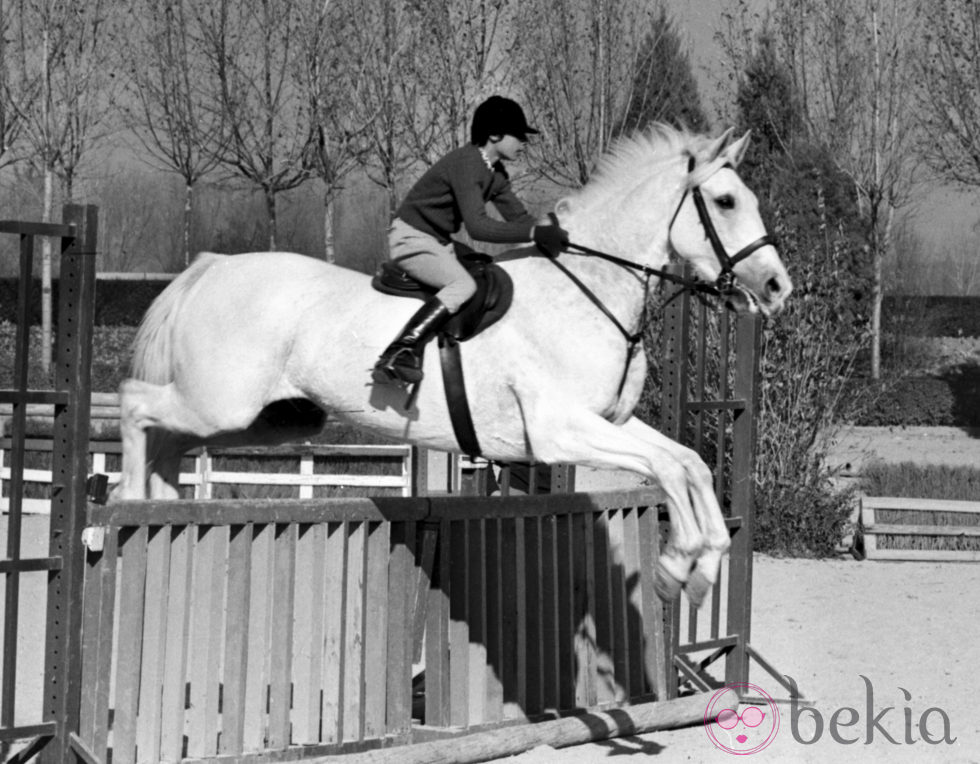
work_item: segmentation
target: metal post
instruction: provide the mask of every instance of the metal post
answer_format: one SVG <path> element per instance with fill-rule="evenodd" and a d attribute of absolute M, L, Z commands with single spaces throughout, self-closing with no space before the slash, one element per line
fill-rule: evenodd
<path fill-rule="evenodd" d="M 738 318 L 736 326 L 736 367 L 734 385 L 734 397 L 745 401 L 745 408 L 736 414 L 733 424 L 731 514 L 741 518 L 740 526 L 733 536 L 729 559 L 728 616 L 728 634 L 738 634 L 738 642 L 726 660 L 726 684 L 748 682 L 749 658 L 745 648 L 750 641 L 752 598 L 752 559 L 754 528 L 754 481 L 756 450 L 756 424 L 760 381 L 759 362 L 762 333 L 762 321 L 756 315 L 743 315 Z"/>
<path fill-rule="evenodd" d="M 47 598 L 47 631 L 43 709 L 44 719 L 58 723 L 57 735 L 41 754 L 41 762 L 64 762 L 70 748 L 70 736 L 78 731 L 81 676 L 81 601 L 84 570 L 84 550 L 80 538 L 85 522 L 87 465 L 91 386 L 90 362 L 93 334 L 97 209 L 93 206 L 65 205 L 64 222 L 75 225 L 76 235 L 62 252 L 60 269 L 57 360 L 55 368 L 55 389 L 68 393 L 68 403 L 55 406 L 49 554 L 62 560 L 61 568 L 50 575 Z"/>
<path fill-rule="evenodd" d="M 681 443 L 686 431 L 687 419 L 685 405 L 688 395 L 687 355 L 691 321 L 688 293 L 678 294 L 680 287 L 671 283 L 665 285 L 664 292 L 668 300 L 664 316 L 663 356 L 662 431 L 669 438 Z M 678 678 L 674 660 L 680 637 L 680 606 L 678 602 L 664 604 L 665 638 L 665 673 L 668 699 L 676 697 L 678 690 Z M 682 266 L 673 265 L 668 267 L 668 271 L 680 275 L 685 272 Z"/>

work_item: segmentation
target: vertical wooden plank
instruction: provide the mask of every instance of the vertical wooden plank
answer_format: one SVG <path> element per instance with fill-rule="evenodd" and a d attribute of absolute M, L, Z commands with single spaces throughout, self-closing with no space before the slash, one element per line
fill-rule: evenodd
<path fill-rule="evenodd" d="M 614 673 L 619 695 L 624 699 L 631 697 L 629 666 L 628 611 L 624 540 L 624 510 L 618 509 L 609 512 L 609 547 L 611 607 L 612 618 L 611 623 Z"/>
<path fill-rule="evenodd" d="M 454 583 L 450 574 L 451 554 L 451 522 L 443 520 L 440 524 L 434 559 L 432 583 L 427 592 L 425 643 L 425 719 L 428 726 L 448 726 L 451 722 L 450 667 L 450 621 L 452 590 L 463 582 Z M 423 527 L 419 529 L 423 542 L 429 530 Z"/>
<path fill-rule="evenodd" d="M 595 594 L 592 606 L 592 611 L 594 618 L 597 650 L 596 657 L 596 703 L 607 703 L 616 699 L 616 689 L 612 621 L 612 607 L 611 576 L 612 555 L 609 536 L 608 511 L 598 513 L 593 524 L 593 545 L 595 580 Z"/>
<path fill-rule="evenodd" d="M 295 627 L 293 637 L 293 714 L 292 741 L 297 744 L 310 744 L 319 742 L 320 712 L 320 680 L 323 670 L 324 620 L 324 577 L 325 561 L 323 553 L 326 524 L 318 523 L 299 527 L 296 554 Z"/>
<path fill-rule="evenodd" d="M 252 544 L 254 529 L 252 525 L 231 526 L 229 533 L 228 562 L 223 675 L 222 720 L 219 754 L 241 754 L 244 750 L 244 731 L 246 716 L 247 684 L 252 568 Z"/>
<path fill-rule="evenodd" d="M 541 590 L 542 612 L 542 642 L 541 663 L 543 667 L 543 696 L 542 700 L 544 709 L 558 709 L 560 705 L 561 666 L 558 646 L 559 642 L 559 623 L 560 619 L 557 556 L 557 522 L 554 515 L 541 516 Z"/>
<path fill-rule="evenodd" d="M 411 730 L 412 696 L 413 621 L 410 602 L 414 601 L 417 581 L 413 564 L 413 556 L 416 527 L 416 522 L 397 521 L 391 524 L 389 562 L 387 574 L 388 603 L 386 695 L 386 732 L 390 735 L 405 735 Z"/>
<path fill-rule="evenodd" d="M 563 710 L 572 709 L 575 704 L 575 694 L 576 676 L 574 635 L 576 626 L 574 604 L 571 516 L 563 513 L 555 517 L 556 544 L 555 548 L 556 556 L 555 561 L 557 582 L 557 609 L 558 639 L 556 652 L 558 687 L 558 707 Z"/>
<path fill-rule="evenodd" d="M 136 760 L 136 734 L 144 618 L 144 607 L 147 561 L 148 528 L 140 527 L 131 532 L 120 531 L 120 552 L 118 642 L 116 665 L 115 707 L 113 721 L 112 757 L 115 764 L 130 764 Z"/>
<path fill-rule="evenodd" d="M 274 525 L 273 554 L 273 571 L 270 632 L 269 707 L 269 728 L 267 748 L 279 751 L 289 746 L 292 690 L 292 672 L 296 562 L 297 525 L 293 523 L 278 523 Z"/>
<path fill-rule="evenodd" d="M 654 571 L 659 549 L 659 508 L 654 506 L 641 508 L 639 518 L 640 582 L 642 601 L 643 638 L 644 642 L 643 661 L 645 682 L 644 691 L 655 693 L 657 700 L 665 700 L 667 693 L 666 679 L 664 675 L 665 651 L 664 613 L 662 603 L 656 595 L 654 587 Z"/>
<path fill-rule="evenodd" d="M 536 516 L 524 518 L 525 597 L 526 621 L 526 643 L 524 671 L 524 695 L 522 706 L 529 715 L 538 714 L 543 708 L 544 697 L 543 684 L 544 667 L 542 657 L 543 620 L 542 575 L 541 567 L 542 549 L 540 518 Z"/>
<path fill-rule="evenodd" d="M 348 542 L 346 523 L 332 522 L 327 524 L 324 551 L 324 633 L 322 679 L 320 683 L 322 690 L 322 742 L 335 743 L 342 739 L 342 731 L 344 691 L 344 651 L 347 580 L 349 569 L 347 562 Z"/>
<path fill-rule="evenodd" d="M 273 589 L 273 546 L 275 527 L 271 524 L 253 525 L 249 614 L 246 670 L 245 675 L 244 735 L 243 742 L 245 752 L 259 751 L 265 748 L 268 732 L 268 702 L 270 667 L 270 626 L 271 612 L 270 601 Z"/>
<path fill-rule="evenodd" d="M 344 617 L 343 674 L 342 738 L 345 742 L 362 740 L 364 727 L 364 618 L 366 546 L 366 527 L 364 522 L 350 522 L 348 526 L 348 543 L 346 608 Z"/>
<path fill-rule="evenodd" d="M 139 693 L 139 709 L 137 721 L 137 762 L 156 762 L 160 761 L 162 685 L 166 670 L 166 650 L 165 633 L 167 606 L 169 598 L 170 526 L 151 528 L 147 554 L 146 593 L 144 604 L 144 634 Z"/>
<path fill-rule="evenodd" d="M 187 712 L 187 756 L 194 759 L 218 753 L 219 710 L 219 695 L 221 680 L 221 651 L 224 633 L 225 592 L 226 582 L 225 569 L 228 545 L 228 526 L 199 526 L 193 569 L 190 653 L 190 706 Z"/>
<path fill-rule="evenodd" d="M 470 638 L 467 617 L 467 599 L 469 588 L 469 577 L 467 549 L 467 524 L 463 520 L 450 523 L 450 565 L 449 576 L 453 582 L 450 592 L 449 655 L 449 684 L 450 724 L 461 727 L 467 725 L 470 717 L 468 708 L 470 679 L 469 672 L 469 648 Z"/>
<path fill-rule="evenodd" d="M 486 589 L 484 558 L 486 554 L 484 521 L 479 519 L 465 521 L 467 531 L 466 564 L 467 577 L 466 618 L 469 630 L 468 659 L 468 723 L 472 725 L 483 724 L 487 719 L 486 700 L 487 696 Z"/>
<path fill-rule="evenodd" d="M 485 701 L 487 722 L 495 722 L 503 719 L 503 699 L 504 695 L 503 678 L 506 668 L 503 662 L 502 641 L 502 620 L 503 616 L 501 603 L 503 574 L 501 564 L 501 520 L 494 518 L 487 518 L 484 522 L 484 541 L 485 545 L 484 572 L 486 606 L 485 611 L 486 664 L 484 668 L 486 693 Z"/>
<path fill-rule="evenodd" d="M 597 702 L 598 690 L 597 658 L 596 649 L 597 640 L 594 614 L 596 591 L 594 541 L 594 525 L 596 514 L 590 512 L 578 514 L 572 517 L 572 549 L 575 640 L 574 649 L 575 659 L 575 706 L 587 708 L 595 706 Z"/>
<path fill-rule="evenodd" d="M 629 674 L 630 698 L 642 695 L 644 691 L 643 657 L 644 653 L 642 622 L 642 599 L 640 586 L 642 563 L 639 546 L 638 509 L 630 507 L 623 512 L 624 529 L 624 572 L 627 585 L 628 666 Z"/>
<path fill-rule="evenodd" d="M 80 708 L 79 737 L 100 760 L 106 760 L 108 753 L 108 731 L 112 657 L 114 644 L 115 597 L 118 544 L 118 529 L 112 528 L 106 534 L 104 547 L 101 552 L 86 552 L 86 573 L 84 582 L 82 652 L 82 684 L 86 696 Z"/>
<path fill-rule="evenodd" d="M 165 629 L 165 672 L 163 677 L 161 733 L 161 756 L 164 760 L 173 761 L 182 759 L 186 692 L 190 591 L 192 580 L 193 548 L 196 532 L 193 526 L 171 527 L 171 540 L 167 611 Z"/>
<path fill-rule="evenodd" d="M 525 561 L 522 544 L 519 550 L 518 537 L 523 534 L 524 518 L 506 518 L 500 521 L 500 573 L 500 611 L 501 641 L 500 650 L 502 693 L 502 717 L 506 719 L 518 718 L 523 715 L 523 704 L 526 700 L 526 690 L 523 683 L 526 676 L 526 637 L 527 633 Z"/>
<path fill-rule="evenodd" d="M 369 523 L 367 532 L 366 589 L 365 622 L 364 733 L 366 738 L 379 738 L 384 736 L 386 727 L 388 651 L 388 621 L 389 613 L 388 590 L 388 571 L 390 547 L 390 523 Z"/>

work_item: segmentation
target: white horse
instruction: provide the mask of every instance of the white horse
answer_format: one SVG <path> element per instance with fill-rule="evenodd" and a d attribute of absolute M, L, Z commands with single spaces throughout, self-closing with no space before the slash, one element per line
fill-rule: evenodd
<path fill-rule="evenodd" d="M 298 254 L 263 252 L 228 256 L 203 253 L 152 304 L 135 339 L 132 377 L 121 384 L 122 476 L 112 500 L 146 498 L 175 498 L 181 453 L 195 446 L 274 444 L 313 434 L 324 424 L 326 414 L 382 436 L 440 450 L 460 451 L 450 420 L 437 353 L 426 354 L 425 379 L 410 411 L 404 389 L 371 383 L 370 368 L 419 303 L 373 291 L 368 276 Z M 706 465 L 698 455 L 631 416 L 647 374 L 643 351 L 629 354 L 622 330 L 552 261 L 528 247 L 501 259 L 514 284 L 513 304 L 505 317 L 461 348 L 473 422 L 485 457 L 496 460 L 568 463 L 634 471 L 659 484 L 666 494 L 671 531 L 656 567 L 657 591 L 665 599 L 676 597 L 684 585 L 692 602 L 700 602 L 716 578 L 729 538 Z M 638 331 L 645 299 L 643 268 L 660 268 L 672 251 L 706 280 L 728 279 L 728 299 L 737 310 L 778 313 L 793 286 L 758 214 L 757 199 L 735 173 L 749 137 L 730 143 L 730 131 L 716 140 L 659 126 L 616 145 L 585 187 L 559 202 L 554 211 L 573 242 L 634 262 L 639 272 L 594 256 L 564 253 L 558 261 L 586 285 L 625 329 Z"/>

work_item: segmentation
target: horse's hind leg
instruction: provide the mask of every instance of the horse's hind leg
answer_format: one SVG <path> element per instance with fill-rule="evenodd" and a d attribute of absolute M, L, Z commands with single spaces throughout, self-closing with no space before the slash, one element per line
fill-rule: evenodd
<path fill-rule="evenodd" d="M 134 379 L 127 379 L 120 385 L 120 429 L 123 451 L 120 481 L 112 495 L 112 500 L 145 499 L 147 494 L 148 465 L 158 459 L 162 474 L 155 465 L 152 485 L 154 498 L 173 498 L 176 494 L 175 488 L 171 487 L 174 454 L 182 432 L 193 435 L 198 426 L 193 415 L 182 406 L 171 385 L 157 385 Z M 148 428 L 159 428 L 153 435 L 153 451 L 148 453 Z"/>
<path fill-rule="evenodd" d="M 554 405 L 550 400 L 544 411 L 538 406 L 523 405 L 528 437 L 535 457 L 549 463 L 571 462 L 604 469 L 627 469 L 655 480 L 665 492 L 670 520 L 669 540 L 655 563 L 655 586 L 658 594 L 664 601 L 676 598 L 687 581 L 703 547 L 703 538 L 691 506 L 686 470 L 669 449 L 644 439 L 589 412 L 569 406 Z"/>

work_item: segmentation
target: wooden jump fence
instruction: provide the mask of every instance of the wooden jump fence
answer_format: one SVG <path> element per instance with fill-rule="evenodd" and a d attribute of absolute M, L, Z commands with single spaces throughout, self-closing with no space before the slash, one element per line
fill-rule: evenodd
<path fill-rule="evenodd" d="M 666 697 L 664 613 L 653 591 L 652 566 L 660 543 L 659 492 L 646 490 L 611 494 L 515 497 L 507 500 L 440 498 L 248 502 L 144 502 L 89 509 L 90 549 L 87 555 L 82 685 L 90 689 L 73 747 L 88 760 L 122 762 L 199 759 L 221 755 L 268 757 L 285 750 L 290 758 L 354 751 L 497 727 L 503 724 Z M 413 710 L 412 667 L 424 633 L 425 696 Z"/>
<path fill-rule="evenodd" d="M 969 561 L 980 561 L 980 502 L 927 499 L 865 496 L 861 498 L 860 527 L 864 554 L 868 559 L 877 560 Z"/>

